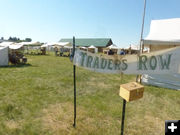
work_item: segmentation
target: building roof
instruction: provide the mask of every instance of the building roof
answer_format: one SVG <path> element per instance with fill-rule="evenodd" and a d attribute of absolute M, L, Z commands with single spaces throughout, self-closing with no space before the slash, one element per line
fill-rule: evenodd
<path fill-rule="evenodd" d="M 96 47 L 106 47 L 112 44 L 112 42 L 111 38 L 76 38 L 75 41 L 76 46 L 87 46 L 85 47 L 93 45 Z M 61 39 L 60 42 L 71 42 L 69 43 L 73 44 L 73 39 L 67 38 L 63 38 L 65 39 Z"/>

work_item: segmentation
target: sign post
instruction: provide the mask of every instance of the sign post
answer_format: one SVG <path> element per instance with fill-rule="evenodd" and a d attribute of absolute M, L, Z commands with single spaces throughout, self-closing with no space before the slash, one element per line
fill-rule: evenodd
<path fill-rule="evenodd" d="M 73 72 L 74 86 L 74 120 L 73 127 L 76 127 L 76 66 L 77 65 L 73 64 Z M 75 51 L 75 37 L 73 37 L 73 52 L 72 55 L 74 59 Z"/>
<path fill-rule="evenodd" d="M 126 105 L 126 101 L 127 100 L 123 99 L 123 106 L 122 115 L 121 128 L 121 135 L 123 135 L 124 130 L 124 126 L 125 114 Z"/>
<path fill-rule="evenodd" d="M 125 112 L 126 106 L 126 101 L 129 101 L 127 102 L 139 99 L 143 97 L 144 87 L 138 83 L 136 82 L 129 82 L 131 83 L 123 84 L 120 86 L 120 91 L 119 95 L 123 98 L 123 107 L 122 114 L 121 129 L 121 135 L 123 135 L 124 129 Z"/>

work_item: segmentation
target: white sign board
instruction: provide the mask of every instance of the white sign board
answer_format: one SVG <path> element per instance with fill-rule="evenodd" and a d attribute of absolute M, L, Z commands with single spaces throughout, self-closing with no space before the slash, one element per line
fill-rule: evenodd
<path fill-rule="evenodd" d="M 125 74 L 163 74 L 180 73 L 180 47 L 174 47 L 176 48 L 172 48 L 160 51 L 154 51 L 156 52 L 142 54 L 141 56 L 133 55 L 117 55 L 109 56 L 102 54 L 95 54 L 77 49 L 75 52 L 74 60 L 73 61 L 75 65 L 91 70 L 96 72 L 109 73 L 121 73 L 121 72 Z"/>

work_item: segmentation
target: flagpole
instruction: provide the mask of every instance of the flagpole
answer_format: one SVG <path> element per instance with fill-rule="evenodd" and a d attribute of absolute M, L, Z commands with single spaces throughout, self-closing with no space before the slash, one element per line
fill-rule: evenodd
<path fill-rule="evenodd" d="M 73 126 L 76 127 L 76 65 L 73 64 L 73 73 L 74 87 L 74 121 Z M 73 55 L 72 53 L 73 57 L 74 59 L 75 51 L 75 37 L 73 37 Z"/>
<path fill-rule="evenodd" d="M 145 18 L 146 4 L 146 0 L 144 0 L 144 8 L 143 15 L 142 26 L 141 31 L 140 42 L 140 46 L 138 56 L 140 56 L 142 52 L 142 41 L 144 29 L 144 22 Z M 138 82 L 138 79 L 139 75 L 136 75 L 136 82 Z M 141 78 L 140 81 L 141 83 Z"/>

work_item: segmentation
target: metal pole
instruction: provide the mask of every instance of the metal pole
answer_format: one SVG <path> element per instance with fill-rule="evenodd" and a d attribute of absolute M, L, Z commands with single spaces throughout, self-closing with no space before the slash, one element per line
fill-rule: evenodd
<path fill-rule="evenodd" d="M 73 71 L 74 77 L 73 75 L 74 83 L 74 121 L 73 126 L 76 127 L 76 65 L 73 64 Z M 75 37 L 73 37 L 73 51 L 72 55 L 74 58 L 75 52 Z"/>
<path fill-rule="evenodd" d="M 139 57 L 142 51 L 141 48 L 142 50 L 142 41 L 144 28 L 145 12 L 146 10 L 146 0 L 144 0 L 144 8 L 143 15 L 142 26 L 141 33 L 140 42 L 140 46 L 138 55 Z M 138 82 L 138 79 L 139 75 L 137 75 L 136 78 L 136 82 Z M 141 80 L 140 79 L 140 81 L 141 81 Z"/>
<path fill-rule="evenodd" d="M 121 128 L 121 135 L 123 135 L 124 130 L 124 126 L 125 114 L 126 105 L 126 101 L 127 100 L 123 99 L 123 106 L 122 115 Z"/>

